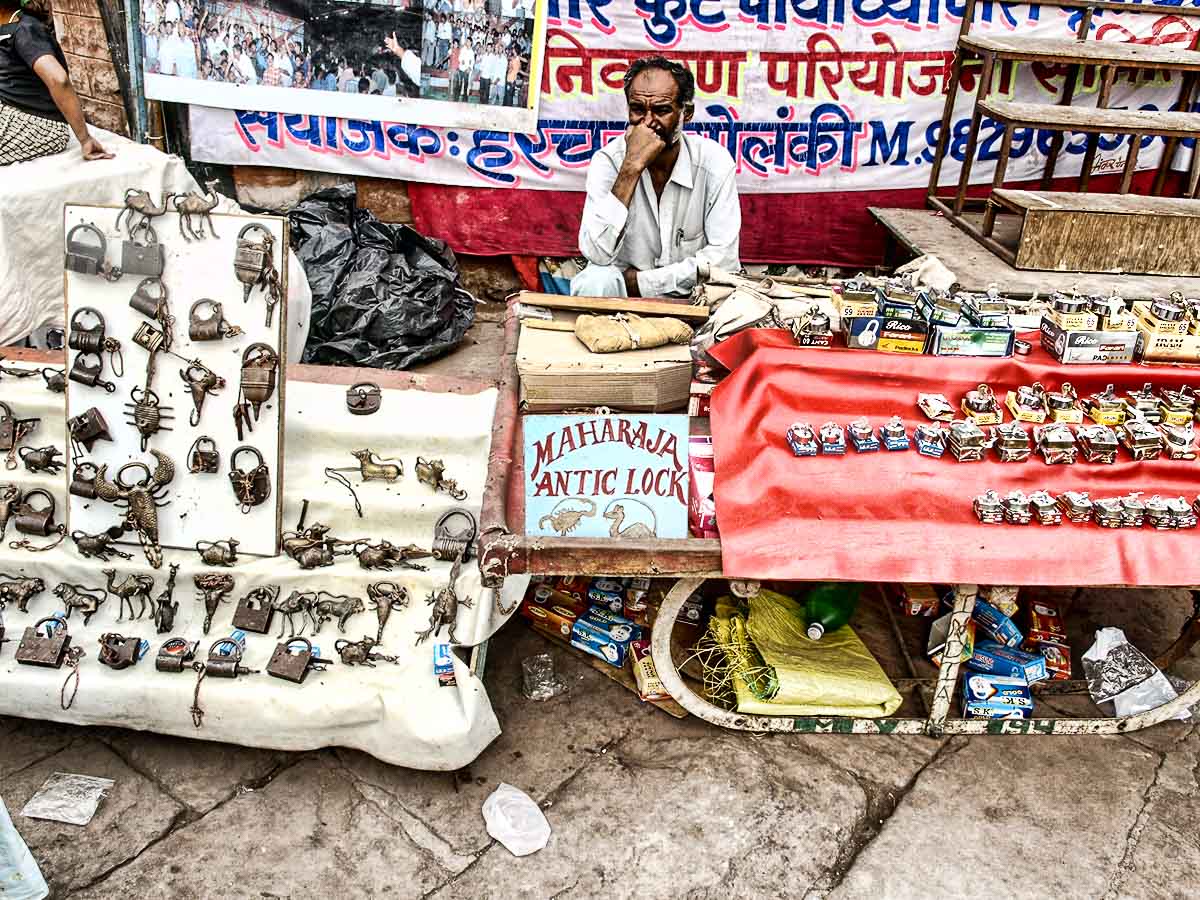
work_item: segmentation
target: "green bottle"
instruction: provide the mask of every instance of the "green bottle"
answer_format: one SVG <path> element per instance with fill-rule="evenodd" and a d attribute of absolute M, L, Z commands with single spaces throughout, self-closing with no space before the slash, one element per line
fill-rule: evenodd
<path fill-rule="evenodd" d="M 828 583 L 815 586 L 805 598 L 803 611 L 808 637 L 814 641 L 819 641 L 825 633 L 837 630 L 848 623 L 858 604 L 862 586 L 855 583 Z"/>

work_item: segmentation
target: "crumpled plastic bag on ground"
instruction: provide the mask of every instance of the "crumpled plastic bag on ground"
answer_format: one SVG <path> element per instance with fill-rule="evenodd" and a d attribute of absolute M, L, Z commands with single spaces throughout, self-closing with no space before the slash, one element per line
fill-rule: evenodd
<path fill-rule="evenodd" d="M 527 699 L 535 701 L 545 701 L 566 692 L 566 685 L 556 674 L 553 657 L 547 653 L 543 653 L 522 659 L 523 683 L 523 693 Z"/>
<path fill-rule="evenodd" d="M 500 842 L 515 856 L 527 856 L 545 847 L 551 834 L 550 825 L 538 805 L 525 793 L 507 783 L 501 783 L 485 801 L 482 810 L 489 835 Z"/>
<path fill-rule="evenodd" d="M 1111 701 L 1114 714 L 1119 718 L 1150 710 L 1177 698 L 1178 694 L 1166 677 L 1151 660 L 1129 642 L 1122 629 L 1109 627 L 1097 630 L 1094 643 L 1083 655 L 1082 660 L 1089 691 L 1093 701 L 1100 707 Z M 1190 712 L 1186 708 L 1172 718 L 1184 721 L 1190 719 Z"/>
<path fill-rule="evenodd" d="M 408 226 L 383 223 L 368 211 L 357 209 L 354 186 L 342 185 L 313 193 L 289 213 L 292 248 L 304 266 L 313 296 L 310 332 L 303 359 L 305 363 L 403 369 L 445 354 L 461 340 L 475 319 L 475 299 L 461 287 L 455 255 L 444 243 L 423 236 Z"/>
<path fill-rule="evenodd" d="M 2 798 L 0 798 L 0 896 L 8 900 L 41 900 L 49 894 L 48 887 L 37 864 L 24 841 L 13 824 Z"/>

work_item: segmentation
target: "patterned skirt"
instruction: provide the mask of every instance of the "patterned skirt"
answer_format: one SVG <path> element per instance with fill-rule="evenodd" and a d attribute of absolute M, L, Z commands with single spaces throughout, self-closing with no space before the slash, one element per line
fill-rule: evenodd
<path fill-rule="evenodd" d="M 30 114 L 0 102 L 0 166 L 12 164 L 62 152 L 68 147 L 69 131 L 66 123 Z"/>

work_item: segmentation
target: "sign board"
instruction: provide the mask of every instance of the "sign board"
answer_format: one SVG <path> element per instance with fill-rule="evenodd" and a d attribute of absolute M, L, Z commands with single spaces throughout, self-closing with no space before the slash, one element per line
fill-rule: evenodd
<path fill-rule="evenodd" d="M 534 535 L 626 539 L 679 538 L 687 537 L 688 479 L 688 417 L 683 415 L 635 415 L 616 414 L 605 416 L 538 415 L 524 417 L 526 534 Z"/>

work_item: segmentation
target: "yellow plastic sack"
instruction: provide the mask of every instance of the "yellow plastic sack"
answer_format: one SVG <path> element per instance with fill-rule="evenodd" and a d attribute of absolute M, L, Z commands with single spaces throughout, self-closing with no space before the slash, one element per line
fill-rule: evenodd
<path fill-rule="evenodd" d="M 644 318 L 634 314 L 619 314 L 608 316 L 585 315 L 577 316 L 575 327 L 576 336 L 592 353 L 604 353 L 661 347 L 669 343 L 684 345 L 689 343 L 693 335 L 691 327 L 676 318 Z"/>
<path fill-rule="evenodd" d="M 739 712 L 752 715 L 843 716 L 871 718 L 890 716 L 899 708 L 903 700 L 868 649 L 848 625 L 827 634 L 818 642 L 806 637 L 801 603 L 793 599 L 764 589 L 750 601 L 744 630 L 738 627 L 738 608 L 727 602 L 718 603 L 710 634 L 725 642 L 724 649 Z M 778 689 L 763 691 L 767 684 Z"/>

